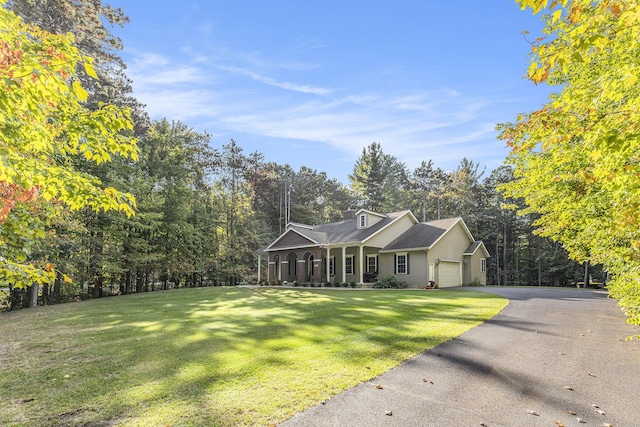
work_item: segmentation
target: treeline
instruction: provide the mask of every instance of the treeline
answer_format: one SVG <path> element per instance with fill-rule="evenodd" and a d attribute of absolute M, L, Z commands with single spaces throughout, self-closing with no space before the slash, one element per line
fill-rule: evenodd
<path fill-rule="evenodd" d="M 393 157 L 383 153 L 376 142 L 366 148 L 354 168 L 348 187 L 320 172 L 306 167 L 294 171 L 290 166 L 264 161 L 263 153 L 246 154 L 234 140 L 218 149 L 211 148 L 209 136 L 194 131 L 181 123 L 163 120 L 153 123 L 139 142 L 139 161 L 108 164 L 95 172 L 105 182 L 132 193 L 137 200 L 136 215 L 129 218 L 118 212 L 71 211 L 53 227 L 45 245 L 36 256 L 44 258 L 74 280 L 66 284 L 61 273 L 53 286 L 42 286 L 41 302 L 47 304 L 88 297 L 135 293 L 180 287 L 231 285 L 255 281 L 257 277 L 257 261 L 254 251 L 274 240 L 284 229 L 289 221 L 311 224 L 340 220 L 345 209 L 359 207 L 385 212 L 409 209 L 422 221 L 461 215 L 475 237 L 484 241 L 492 257 L 488 261 L 488 283 L 504 285 L 540 285 L 567 286 L 583 280 L 583 266 L 569 260 L 561 246 L 532 234 L 534 218 L 518 216 L 504 206 L 515 202 L 503 199 L 497 187 L 513 178 L 510 167 L 500 167 L 485 177 L 478 164 L 464 158 L 454 171 L 446 172 L 427 161 L 411 172 Z M 16 290 L 10 302 L 14 308 L 23 306 L 28 300 L 26 291 Z M 376 167 L 382 158 L 393 164 L 393 168 Z"/>
<path fill-rule="evenodd" d="M 89 90 L 89 106 L 97 110 L 104 101 L 130 108 L 135 126 L 131 136 L 138 139 L 138 160 L 113 156 L 110 162 L 97 164 L 78 157 L 71 167 L 98 178 L 104 187 L 113 187 L 136 197 L 135 215 L 129 217 L 117 211 L 65 210 L 49 223 L 41 245 L 29 254 L 29 261 L 55 267 L 56 282 L 22 289 L 10 283 L 0 283 L 11 291 L 0 303 L 6 308 L 28 307 L 36 302 L 50 304 L 83 298 L 144 292 L 179 287 L 233 285 L 254 280 L 258 273 L 255 251 L 277 238 L 289 221 L 310 224 L 339 220 L 347 208 L 364 208 L 385 213 L 410 208 L 421 221 L 461 215 L 476 238 L 483 240 L 492 257 L 488 263 L 488 284 L 569 286 L 585 278 L 583 266 L 569 260 L 562 246 L 532 234 L 534 217 L 518 217 L 510 207 L 521 205 L 519 200 L 505 200 L 497 188 L 514 178 L 510 167 L 501 167 L 487 174 L 477 163 L 463 158 L 455 171 L 443 171 L 426 158 L 413 172 L 375 142 L 364 148 L 349 177 L 349 187 L 310 167 L 294 168 L 265 160 L 262 152 L 245 153 L 234 140 L 222 144 L 180 122 L 170 120 L 150 121 L 143 107 L 132 95 L 130 82 L 124 73 L 125 65 L 117 54 L 122 43 L 109 32 L 108 25 L 125 25 L 128 20 L 124 13 L 91 0 L 31 1 L 13 0 L 5 5 L 27 21 L 53 33 L 74 32 L 79 51 L 94 58 L 98 80 L 90 79 L 79 69 L 82 85 Z"/>

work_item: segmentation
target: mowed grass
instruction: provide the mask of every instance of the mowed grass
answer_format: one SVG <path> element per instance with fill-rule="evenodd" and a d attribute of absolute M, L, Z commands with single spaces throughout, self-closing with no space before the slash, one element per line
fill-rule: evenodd
<path fill-rule="evenodd" d="M 270 426 L 385 371 L 422 352 L 459 335 L 498 313 L 509 301 L 488 293 L 460 291 L 287 289 L 214 287 L 168 291 L 102 299 L 0 314 L 0 426 Z"/>

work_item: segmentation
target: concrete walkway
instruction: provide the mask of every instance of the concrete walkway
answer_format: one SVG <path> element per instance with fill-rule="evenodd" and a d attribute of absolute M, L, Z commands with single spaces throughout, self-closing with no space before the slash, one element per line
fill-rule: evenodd
<path fill-rule="evenodd" d="M 509 299 L 511 303 L 496 317 L 453 340 L 418 356 L 368 382 L 359 385 L 280 424 L 284 427 L 303 426 L 367 426 L 439 426 L 593 426 L 640 427 L 640 340 L 624 340 L 628 336 L 640 334 L 640 329 L 625 323 L 625 318 L 615 300 L 607 298 L 606 292 L 569 289 L 483 287 L 470 289 L 496 293 Z"/>

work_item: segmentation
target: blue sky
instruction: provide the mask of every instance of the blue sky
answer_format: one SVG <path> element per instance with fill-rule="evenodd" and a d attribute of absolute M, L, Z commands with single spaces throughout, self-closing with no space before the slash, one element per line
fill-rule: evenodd
<path fill-rule="evenodd" d="M 122 8 L 132 21 L 126 28 L 113 31 L 122 38 L 126 49 L 122 52 L 137 98 L 146 105 L 152 119 L 179 120 L 198 131 L 208 131 L 216 148 L 235 139 L 247 155 L 256 150 L 264 154 L 266 160 L 291 165 L 296 171 L 304 164 L 346 184 L 362 148 L 375 141 L 380 143 L 384 152 L 394 156 L 412 170 L 423 160 L 433 160 L 437 167 L 453 171 L 464 156 L 487 167 L 487 173 L 502 164 L 507 153 L 504 143 L 496 139 L 495 123 L 515 120 L 518 113 L 539 109 L 548 96 L 549 88 L 537 87 L 523 77 L 527 69 L 530 46 L 521 33 L 530 30 L 530 41 L 541 35 L 541 18 L 521 9 L 511 0 L 460 0 L 452 2 L 425 0 L 341 0 L 286 0 L 184 0 L 179 3 L 160 0 L 109 0 L 110 5 Z"/>

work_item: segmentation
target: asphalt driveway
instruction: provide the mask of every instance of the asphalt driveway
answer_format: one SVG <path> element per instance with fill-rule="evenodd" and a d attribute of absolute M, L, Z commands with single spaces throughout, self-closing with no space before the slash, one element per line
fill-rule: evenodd
<path fill-rule="evenodd" d="M 614 300 L 607 298 L 606 292 L 568 289 L 483 287 L 470 289 L 496 293 L 510 300 L 510 304 L 497 316 L 457 338 L 420 355 L 368 382 L 359 385 L 280 424 L 284 427 L 301 426 L 401 426 L 405 427 L 418 426 L 593 426 L 640 427 L 640 340 L 625 340 L 628 336 L 640 334 L 640 329 L 625 323 L 625 317 Z"/>

